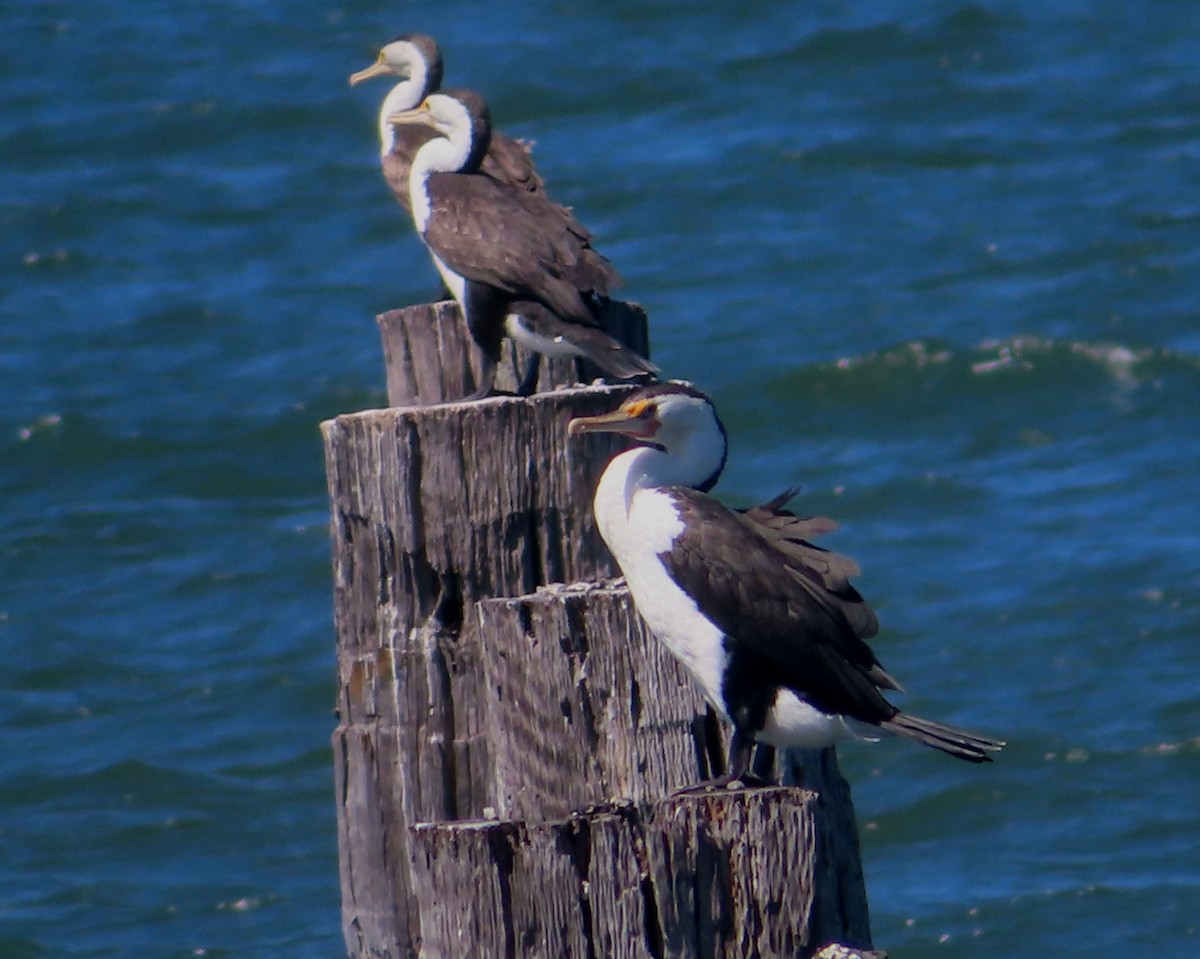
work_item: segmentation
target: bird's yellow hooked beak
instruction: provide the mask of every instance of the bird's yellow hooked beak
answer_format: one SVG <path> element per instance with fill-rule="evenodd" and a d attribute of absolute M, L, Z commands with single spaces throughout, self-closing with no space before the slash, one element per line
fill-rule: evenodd
<path fill-rule="evenodd" d="M 594 416 L 573 418 L 568 425 L 569 435 L 574 437 L 587 433 L 618 433 L 635 438 L 646 438 L 653 436 L 660 424 L 647 403 L 636 403 L 631 406 L 623 406 L 612 412 Z"/>
<path fill-rule="evenodd" d="M 349 78 L 349 85 L 353 86 L 377 76 L 385 75 L 391 72 L 389 67 L 382 53 L 381 53 L 375 62 L 370 66 L 353 74 Z"/>

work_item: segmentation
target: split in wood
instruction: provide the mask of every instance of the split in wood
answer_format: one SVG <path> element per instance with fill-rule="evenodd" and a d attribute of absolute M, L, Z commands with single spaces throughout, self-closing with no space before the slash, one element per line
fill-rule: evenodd
<path fill-rule="evenodd" d="M 820 860 L 814 853 L 820 826 L 817 796 L 807 790 L 776 788 L 673 797 L 648 806 L 620 804 L 553 822 L 467 822 L 418 825 L 412 828 L 411 867 L 419 905 L 422 955 L 443 957 L 494 956 L 659 959 L 666 956 L 738 959 L 749 956 L 801 959 L 834 937 L 869 943 L 865 913 L 855 928 L 828 929 L 822 922 L 839 904 L 819 904 L 819 897 L 835 895 L 836 887 L 813 870 Z"/>
<path fill-rule="evenodd" d="M 790 959 L 828 941 L 870 944 L 853 809 L 833 753 L 789 755 L 779 764 L 794 782 L 798 769 L 806 790 L 774 789 L 659 799 L 724 767 L 725 733 L 676 662 L 646 632 L 624 589 L 608 586 L 543 588 L 554 582 L 605 581 L 616 569 L 596 532 L 590 504 L 596 480 L 621 441 L 568 444 L 568 420 L 612 409 L 631 388 L 609 386 L 423 407 L 470 393 L 477 373 L 457 308 L 437 303 L 381 316 L 390 400 L 399 407 L 344 415 L 322 425 L 331 507 L 339 693 L 334 748 L 344 933 L 351 956 L 397 959 L 740 955 L 738 943 Z M 625 343 L 645 353 L 645 316 L 638 312 Z M 551 367 L 544 384 L 573 381 L 575 370 Z"/>

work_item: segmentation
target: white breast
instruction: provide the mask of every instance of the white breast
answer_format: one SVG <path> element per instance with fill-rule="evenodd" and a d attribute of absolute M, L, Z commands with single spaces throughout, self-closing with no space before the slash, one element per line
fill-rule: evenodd
<path fill-rule="evenodd" d="M 697 679 L 708 701 L 724 715 L 720 684 L 727 661 L 722 632 L 700 610 L 694 600 L 675 583 L 658 555 L 670 550 L 684 528 L 670 496 L 656 489 L 637 489 L 627 499 L 624 487 L 628 472 L 613 468 L 625 457 L 635 456 L 641 451 L 632 451 L 614 460 L 598 485 L 594 506 L 600 531 L 621 568 L 637 608 L 650 630 Z"/>
<path fill-rule="evenodd" d="M 416 158 L 414 158 L 413 167 L 410 173 L 409 194 L 413 220 L 419 234 L 423 236 L 432 212 L 431 202 L 428 193 L 428 171 L 423 171 L 418 168 Z"/>
<path fill-rule="evenodd" d="M 429 252 L 434 264 L 451 294 L 458 303 L 465 308 L 465 291 L 466 281 L 464 277 L 454 271 L 435 253 L 430 248 Z"/>

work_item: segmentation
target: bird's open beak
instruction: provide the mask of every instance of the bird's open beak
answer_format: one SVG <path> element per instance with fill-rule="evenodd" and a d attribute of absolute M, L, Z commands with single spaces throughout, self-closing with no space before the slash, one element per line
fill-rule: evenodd
<path fill-rule="evenodd" d="M 432 112 L 423 104 L 415 108 L 391 113 L 387 118 L 387 123 L 392 126 L 408 124 L 423 125 L 431 127 L 436 127 Z"/>
<path fill-rule="evenodd" d="M 349 76 L 349 85 L 353 86 L 357 84 L 375 77 L 388 74 L 391 71 L 381 54 L 374 64 Z"/>
<path fill-rule="evenodd" d="M 574 437 L 586 433 L 614 432 L 637 438 L 646 437 L 653 434 L 648 430 L 652 423 L 629 415 L 624 409 L 619 408 L 610 413 L 587 417 L 573 418 L 568 425 L 569 435 Z"/>

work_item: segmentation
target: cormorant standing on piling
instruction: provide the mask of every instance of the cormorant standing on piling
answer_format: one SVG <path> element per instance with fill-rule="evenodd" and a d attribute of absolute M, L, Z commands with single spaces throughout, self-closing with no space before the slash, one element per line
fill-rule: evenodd
<path fill-rule="evenodd" d="M 726 433 L 709 398 L 682 384 L 669 383 L 637 392 L 612 413 L 572 420 L 570 433 L 619 432 L 641 444 L 615 457 L 602 474 L 593 500 L 598 527 L 624 574 L 636 606 L 651 630 L 696 678 L 709 702 L 733 724 L 729 769 L 712 786 L 745 781 L 755 740 L 783 748 L 824 748 L 846 738 L 876 740 L 887 734 L 901 735 L 970 762 L 983 763 L 1003 742 L 901 712 L 884 697 L 883 691 L 903 691 L 865 642 L 878 628 L 875 614 L 848 580 L 859 571 L 851 559 L 813 546 L 802 537 L 834 528 L 829 520 L 797 518 L 782 510 L 784 497 L 742 515 L 707 495 L 725 466 Z"/>
<path fill-rule="evenodd" d="M 506 334 L 540 355 L 586 357 L 615 378 L 654 376 L 657 367 L 603 331 L 598 316 L 605 296 L 621 280 L 612 265 L 591 247 L 589 235 L 568 210 L 540 194 L 520 189 L 478 172 L 491 138 L 489 113 L 482 97 L 470 90 L 449 90 L 429 95 L 418 108 L 391 114 L 389 123 L 431 128 L 436 135 L 420 147 L 412 161 L 409 186 L 413 220 L 447 286 L 463 310 L 470 333 L 483 354 L 483 370 L 474 399 L 491 394 L 502 342 Z M 517 391 L 525 395 L 536 386 L 539 359 L 535 355 Z"/>

